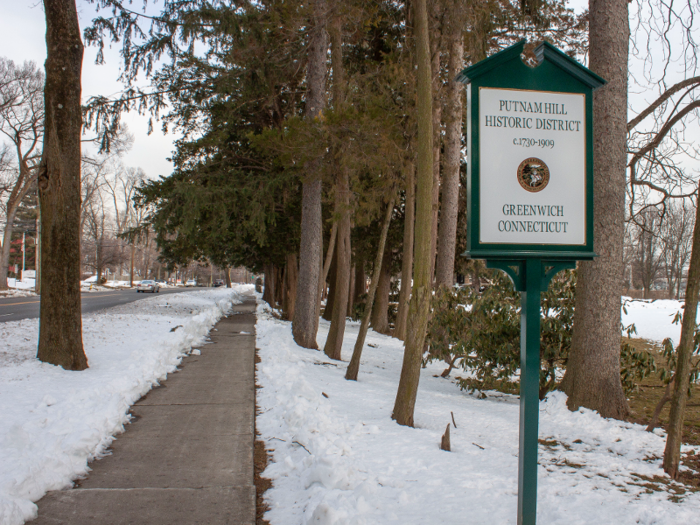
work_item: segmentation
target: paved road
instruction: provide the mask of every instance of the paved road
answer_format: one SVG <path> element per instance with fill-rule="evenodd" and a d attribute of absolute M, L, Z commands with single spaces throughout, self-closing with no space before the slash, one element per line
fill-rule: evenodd
<path fill-rule="evenodd" d="M 105 309 L 150 297 L 151 293 L 138 293 L 133 289 L 100 292 L 82 292 L 82 310 L 83 314 Z M 39 317 L 40 307 L 40 297 L 4 297 L 0 298 L 0 322 L 16 321 L 22 319 Z M 167 294 L 201 290 L 201 288 L 165 288 L 161 289 L 160 294 Z"/>

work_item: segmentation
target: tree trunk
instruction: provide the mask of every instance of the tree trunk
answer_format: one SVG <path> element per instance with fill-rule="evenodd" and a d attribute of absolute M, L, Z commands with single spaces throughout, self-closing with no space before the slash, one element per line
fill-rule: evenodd
<path fill-rule="evenodd" d="M 294 316 L 294 312 L 297 292 L 298 270 L 297 253 L 291 253 L 286 255 L 286 261 L 284 278 L 285 298 L 283 309 L 285 319 L 291 320 Z"/>
<path fill-rule="evenodd" d="M 7 277 L 9 269 L 11 242 L 13 230 L 13 224 L 16 211 L 16 206 L 9 212 L 10 208 L 8 205 L 8 215 L 3 236 L 2 248 L 0 252 L 0 290 L 4 290 L 8 289 Z"/>
<path fill-rule="evenodd" d="M 388 310 L 391 281 L 391 256 L 390 251 L 386 245 L 383 259 L 373 307 L 372 308 L 371 326 L 376 333 L 389 334 Z"/>
<path fill-rule="evenodd" d="M 322 290 L 320 300 L 327 296 L 327 282 L 331 264 L 332 263 L 336 242 L 338 224 L 335 222 L 332 227 L 327 251 L 320 281 Z"/>
<path fill-rule="evenodd" d="M 355 265 L 354 292 L 353 290 L 354 297 L 353 301 L 355 305 L 360 304 L 362 295 L 367 293 L 366 286 L 366 277 L 364 260 L 357 257 Z"/>
<path fill-rule="evenodd" d="M 677 349 L 677 360 L 673 393 L 671 400 L 668 429 L 668 435 L 664 453 L 663 466 L 665 472 L 675 479 L 678 477 L 684 418 L 688 392 L 691 367 L 691 357 L 694 352 L 697 310 L 700 288 L 700 202 L 698 202 L 695 222 L 691 255 L 687 278 L 685 301 L 680 342 Z"/>
<path fill-rule="evenodd" d="M 332 318 L 336 288 L 337 258 L 337 251 L 334 246 L 331 261 L 331 262 L 328 274 L 330 278 L 326 300 L 326 306 L 323 313 L 323 319 L 330 322 Z M 338 243 L 338 237 L 336 237 L 335 242 Z"/>
<path fill-rule="evenodd" d="M 20 144 L 16 144 L 18 160 L 19 173 L 17 178 L 6 202 L 6 221 L 2 246 L 0 250 L 0 290 L 8 289 L 7 278 L 11 246 L 11 240 L 14 229 L 14 221 L 18 210 L 21 203 L 31 188 L 34 180 L 28 165 L 26 156 L 22 156 Z M 21 140 L 18 136 L 16 140 Z"/>
<path fill-rule="evenodd" d="M 96 280 L 95 284 L 99 286 L 102 277 L 103 267 L 102 263 L 103 259 L 102 254 L 103 239 L 101 238 L 95 241 L 97 245 L 96 250 Z"/>
<path fill-rule="evenodd" d="M 274 265 L 269 263 L 263 266 L 264 276 L 264 283 L 263 300 L 269 304 L 272 309 L 276 308 L 275 299 L 275 281 L 276 279 L 275 274 L 276 274 Z"/>
<path fill-rule="evenodd" d="M 144 258 L 144 263 L 143 278 L 147 279 L 150 278 L 149 273 L 151 261 L 150 260 L 150 251 L 149 247 L 150 241 L 150 237 L 147 230 L 146 233 L 146 238 Z"/>
<path fill-rule="evenodd" d="M 351 263 L 350 278 L 348 300 L 348 307 L 347 305 L 348 316 L 351 316 L 354 306 L 354 295 L 355 285 L 356 269 L 354 264 L 352 264 L 352 254 L 351 257 Z"/>
<path fill-rule="evenodd" d="M 650 432 L 654 430 L 659 424 L 660 416 L 662 411 L 665 404 L 671 400 L 673 392 L 672 391 L 673 385 L 675 382 L 675 375 L 669 382 L 665 388 L 664 393 L 662 397 L 657 404 L 654 411 L 651 419 L 649 423 L 646 428 L 646 431 Z"/>
<path fill-rule="evenodd" d="M 446 129 L 442 182 L 442 199 L 440 213 L 439 233 L 436 275 L 436 285 L 451 287 L 454 283 L 454 271 L 459 198 L 462 122 L 462 101 L 463 85 L 455 79 L 462 69 L 464 48 L 462 34 L 462 28 L 458 27 L 451 36 L 448 70 Z"/>
<path fill-rule="evenodd" d="M 403 248 L 401 278 L 401 287 L 399 297 L 399 302 L 397 314 L 397 318 L 394 336 L 401 340 L 405 340 L 406 326 L 411 290 L 413 263 L 414 236 L 415 218 L 415 178 L 414 174 L 415 166 L 411 164 L 407 167 L 406 174 L 406 188 L 404 225 Z"/>
<path fill-rule="evenodd" d="M 374 266 L 372 279 L 365 309 L 363 315 L 359 332 L 354 347 L 352 357 L 346 372 L 345 380 L 357 380 L 362 352 L 368 329 L 375 295 L 378 285 L 383 259 L 388 231 L 394 207 L 394 199 L 392 198 L 388 204 L 384 219 L 378 248 Z"/>
<path fill-rule="evenodd" d="M 338 208 L 341 214 L 337 238 L 335 284 L 331 325 L 325 346 L 324 351 L 330 358 L 340 360 L 342 345 L 346 323 L 350 276 L 351 240 L 351 233 L 349 208 L 349 179 L 345 170 L 341 170 L 342 178 L 337 187 L 339 204 Z"/>
<path fill-rule="evenodd" d="M 274 299 L 276 304 L 284 310 L 284 306 L 286 298 L 286 292 L 284 275 L 285 273 L 285 268 L 275 267 L 275 294 Z M 284 317 L 284 311 L 283 314 Z"/>
<path fill-rule="evenodd" d="M 440 164 L 442 135 L 441 131 L 442 109 L 441 90 L 442 92 L 440 47 L 441 31 L 441 17 L 438 11 L 441 7 L 439 2 L 431 2 L 433 12 L 431 18 L 430 33 L 432 84 L 432 119 L 433 141 L 433 179 L 431 199 L 432 207 L 430 246 L 431 255 L 430 264 L 430 270 L 431 282 L 434 277 L 437 250 L 440 188 L 441 179 L 440 172 Z"/>
<path fill-rule="evenodd" d="M 129 273 L 130 287 L 133 287 L 134 268 L 135 248 L 134 242 L 132 240 L 130 247 L 130 271 Z"/>
<path fill-rule="evenodd" d="M 224 272 L 224 276 L 225 282 L 227 288 L 231 288 L 232 287 L 230 275 L 230 268 L 226 267 L 225 266 L 223 274 Z"/>
<path fill-rule="evenodd" d="M 348 303 L 351 266 L 351 229 L 349 173 L 343 164 L 342 149 L 336 146 L 334 153 L 337 175 L 335 194 L 335 214 L 338 218 L 335 280 L 335 286 L 332 310 L 332 317 L 328 335 L 323 351 L 332 359 L 341 360 L 342 345 L 345 331 Z M 344 107 L 345 95 L 345 74 L 343 65 L 342 46 L 342 19 L 337 15 L 333 22 L 331 36 L 333 80 L 333 97 L 336 110 L 340 110 Z"/>
<path fill-rule="evenodd" d="M 480 293 L 481 289 L 481 278 L 482 262 L 478 260 L 472 260 L 471 271 L 471 278 L 470 276 L 472 290 L 476 294 Z"/>
<path fill-rule="evenodd" d="M 36 271 L 35 288 L 35 294 L 41 294 L 41 233 L 42 229 L 41 224 L 41 208 L 42 207 L 38 206 L 38 212 L 36 224 L 37 232 L 37 238 L 35 256 L 35 267 Z"/>
<path fill-rule="evenodd" d="M 594 249 L 599 256 L 595 261 L 579 263 L 572 346 L 566 372 L 561 387 L 567 393 L 569 409 L 575 410 L 582 406 L 598 411 L 603 417 L 623 418 L 630 412 L 620 381 L 620 314 L 621 304 L 625 200 L 628 45 L 629 37 L 628 0 L 590 0 L 590 69 L 607 80 L 608 84 L 595 92 L 593 100 L 594 134 Z"/>
<path fill-rule="evenodd" d="M 401 425 L 413 426 L 414 421 L 413 417 L 420 375 L 422 353 L 426 333 L 432 287 L 431 260 L 433 254 L 431 250 L 433 177 L 433 141 L 430 49 L 428 32 L 426 0 L 416 0 L 414 5 L 415 35 L 417 70 L 416 78 L 417 82 L 417 177 L 414 281 L 409 310 L 403 364 L 392 417 Z"/>
<path fill-rule="evenodd" d="M 302 208 L 299 276 L 297 298 L 292 326 L 292 331 L 295 342 L 305 348 L 319 349 L 316 340 L 320 302 L 319 292 L 322 255 L 322 184 L 319 171 L 321 159 L 316 159 L 306 164 L 308 181 L 303 183 L 302 194 Z M 328 41 L 325 25 L 327 8 L 325 0 L 314 0 L 313 5 L 313 26 L 310 33 L 309 54 L 307 70 L 307 80 L 306 117 L 312 121 L 319 118 L 325 105 L 325 85 L 327 69 L 326 60 Z"/>
<path fill-rule="evenodd" d="M 75 0 L 44 0 L 47 49 L 45 91 L 45 135 L 38 186 L 42 212 L 42 268 L 43 290 L 40 308 L 40 329 L 37 358 L 41 361 L 61 366 L 68 370 L 82 370 L 88 367 L 82 339 L 80 280 L 80 173 L 82 118 L 81 97 L 81 76 L 83 48 Z"/>

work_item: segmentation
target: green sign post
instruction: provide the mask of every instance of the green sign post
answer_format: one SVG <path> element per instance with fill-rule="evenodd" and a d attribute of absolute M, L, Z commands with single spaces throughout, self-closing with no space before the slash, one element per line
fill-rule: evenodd
<path fill-rule="evenodd" d="M 521 296 L 520 433 L 518 487 L 518 525 L 536 524 L 541 294 L 558 271 L 575 267 L 576 261 L 593 259 L 593 208 L 592 93 L 606 81 L 546 42 L 534 49 L 538 64 L 531 68 L 521 60 L 526 42 L 522 41 L 464 70 L 457 79 L 467 85 L 467 148 L 468 154 L 467 201 L 468 224 L 466 257 L 486 260 L 487 266 L 507 272 Z"/>

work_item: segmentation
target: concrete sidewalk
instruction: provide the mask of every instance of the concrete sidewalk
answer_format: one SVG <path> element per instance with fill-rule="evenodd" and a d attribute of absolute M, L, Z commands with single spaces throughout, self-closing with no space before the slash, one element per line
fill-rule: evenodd
<path fill-rule="evenodd" d="M 253 481 L 255 394 L 255 299 L 248 297 L 243 304 L 234 306 L 234 313 L 221 320 L 210 334 L 212 343 L 202 346 L 201 355 L 184 358 L 179 372 L 168 376 L 167 381 L 147 394 L 132 407 L 133 420 L 111 445 L 112 455 L 91 464 L 92 473 L 70 490 L 50 492 L 38 502 L 39 516 L 31 525 L 66 524 L 76 525 L 175 524 L 255 524 L 255 489 Z"/>

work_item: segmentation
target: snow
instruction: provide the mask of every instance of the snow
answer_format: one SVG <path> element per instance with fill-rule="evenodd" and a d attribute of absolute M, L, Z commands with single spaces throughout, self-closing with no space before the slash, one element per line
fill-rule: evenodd
<path fill-rule="evenodd" d="M 681 324 L 673 324 L 673 320 L 677 313 L 682 311 L 684 302 L 675 300 L 642 300 L 623 297 L 624 306 L 628 313 L 622 312 L 622 323 L 626 326 L 634 322 L 636 329 L 636 336 L 641 338 L 660 343 L 669 336 L 676 345 L 680 342 Z M 700 318 L 700 311 L 698 317 Z"/>
<path fill-rule="evenodd" d="M 198 292 L 157 296 L 100 312 L 83 316 L 83 340 L 90 368 L 80 372 L 66 371 L 59 367 L 39 362 L 35 357 L 38 326 L 38 319 L 0 323 L 0 500 L 0 524 L 17 525 L 36 516 L 36 501 L 48 491 L 71 486 L 71 481 L 89 473 L 88 461 L 100 457 L 129 420 L 128 412 L 131 405 L 176 369 L 182 358 L 196 345 L 202 344 L 211 328 L 239 299 L 243 286 L 236 289 L 213 288 Z M 171 333 L 171 328 L 178 325 L 183 327 Z"/>
<path fill-rule="evenodd" d="M 343 362 L 331 361 L 322 352 L 300 348 L 293 341 L 289 323 L 281 321 L 258 306 L 257 343 L 260 355 L 257 429 L 271 453 L 271 462 L 263 474 L 274 483 L 264 496 L 270 508 L 265 517 L 273 525 L 319 524 L 326 525 L 471 523 L 469 524 L 516 524 L 519 398 L 494 392 L 482 399 L 459 390 L 454 380 L 437 377 L 445 367 L 437 362 L 422 370 L 415 415 L 416 429 L 400 426 L 390 419 L 403 356 L 402 342 L 370 331 L 366 341 L 358 382 L 346 381 L 344 375 L 360 325 L 348 322 L 343 348 Z M 664 431 L 647 432 L 639 425 L 602 418 L 591 410 L 568 411 L 564 393 L 554 391 L 540 405 L 538 523 L 553 525 L 699 523 L 700 493 L 677 495 L 670 488 L 678 487 L 662 472 L 661 459 L 665 443 Z M 453 413 L 457 428 L 451 427 L 452 453 L 439 450 L 441 436 Z M 628 318 L 653 334 L 642 315 L 649 307 L 628 309 Z M 330 324 L 321 320 L 317 344 L 323 348 Z M 666 311 L 657 307 L 656 318 L 665 320 Z M 665 324 L 657 333 L 667 331 Z"/>
<path fill-rule="evenodd" d="M 127 288 L 131 287 L 131 285 L 129 281 L 108 280 L 105 284 L 105 286 L 113 288 Z"/>
<path fill-rule="evenodd" d="M 102 292 L 109 291 L 113 291 L 113 288 L 107 287 L 106 286 L 81 282 L 81 292 L 86 293 Z"/>
<path fill-rule="evenodd" d="M 341 362 L 328 360 L 322 352 L 300 348 L 293 341 L 289 322 L 280 321 L 259 304 L 256 343 L 260 353 L 257 430 L 272 455 L 264 475 L 274 481 L 265 496 L 271 510 L 265 515 L 272 525 L 342 525 L 467 523 L 480 525 L 516 523 L 519 399 L 491 391 L 484 400 L 458 389 L 455 378 L 439 378 L 444 366 L 435 362 L 422 370 L 413 428 L 399 426 L 390 418 L 404 351 L 400 341 L 369 331 L 357 383 L 343 379 L 360 324 L 348 321 Z M 233 289 L 211 288 L 182 294 L 160 295 L 83 317 L 84 341 L 90 369 L 72 373 L 35 360 L 38 319 L 0 324 L 0 524 L 18 525 L 37 515 L 35 503 L 46 491 L 64 488 L 89 472 L 88 461 L 100 457 L 129 420 L 128 407 L 177 368 L 182 357 L 204 342 L 211 327 L 250 286 Z M 700 493 L 684 492 L 662 472 L 661 461 L 666 436 L 661 429 L 649 434 L 639 425 L 605 419 L 590 410 L 568 411 L 563 393 L 554 391 L 540 405 L 538 522 L 553 525 L 699 523 Z M 680 327 L 670 322 L 683 303 L 676 301 L 630 301 L 622 322 L 635 322 L 639 336 L 655 341 L 679 337 Z M 439 450 L 440 437 L 453 416 L 457 426 L 451 428 L 452 453 Z M 330 324 L 321 320 L 318 342 L 322 349 Z"/>
<path fill-rule="evenodd" d="M 23 297 L 36 297 L 37 295 L 35 292 L 29 289 L 24 289 L 8 288 L 10 289 L 0 291 L 0 298 L 7 297 L 16 297 L 14 298 Z"/>
<path fill-rule="evenodd" d="M 8 287 L 12 289 L 21 290 L 29 290 L 34 288 L 35 284 L 35 279 L 28 278 L 23 280 L 19 280 L 12 278 L 8 278 Z"/>

